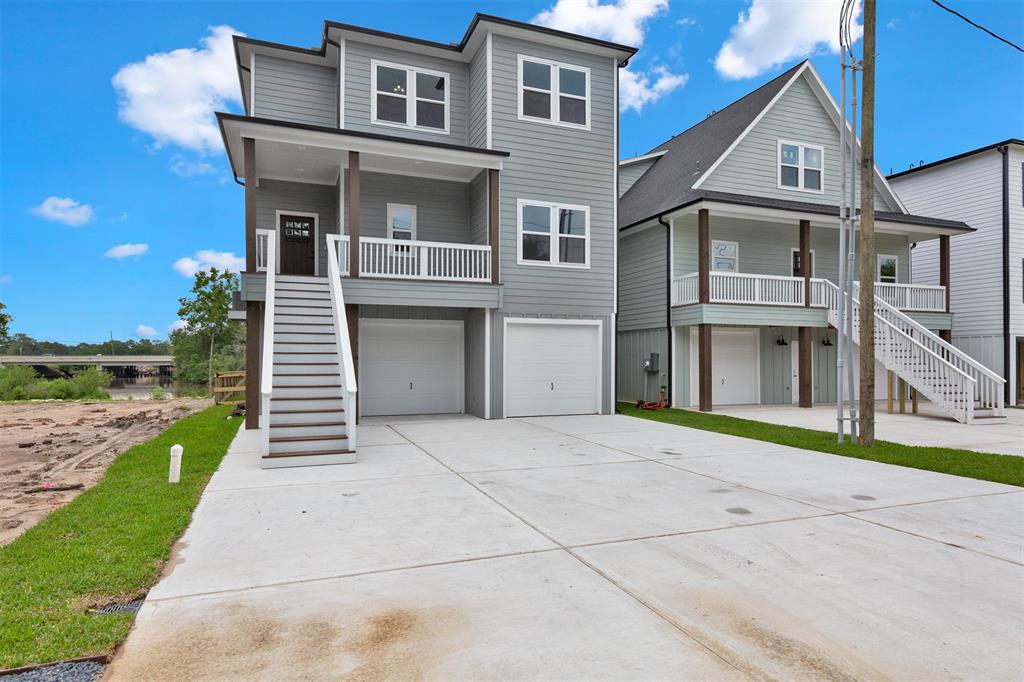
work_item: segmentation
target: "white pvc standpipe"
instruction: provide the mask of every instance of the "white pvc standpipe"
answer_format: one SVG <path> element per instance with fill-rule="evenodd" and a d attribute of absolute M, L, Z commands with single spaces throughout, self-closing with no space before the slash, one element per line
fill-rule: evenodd
<path fill-rule="evenodd" d="M 178 483 L 180 479 L 180 475 L 181 461 L 183 453 L 183 447 L 178 444 L 174 444 L 170 449 L 169 483 Z"/>

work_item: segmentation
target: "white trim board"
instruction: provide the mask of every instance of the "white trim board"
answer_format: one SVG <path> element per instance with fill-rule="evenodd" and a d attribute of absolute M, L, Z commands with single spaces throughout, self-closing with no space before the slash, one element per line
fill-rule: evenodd
<path fill-rule="evenodd" d="M 275 213 L 275 225 L 274 230 L 276 234 L 277 253 L 276 264 L 276 273 L 281 274 L 282 251 L 281 248 L 281 233 L 280 224 L 282 215 L 291 215 L 301 217 L 312 217 L 314 221 L 314 277 L 319 274 L 319 213 L 277 209 Z"/>

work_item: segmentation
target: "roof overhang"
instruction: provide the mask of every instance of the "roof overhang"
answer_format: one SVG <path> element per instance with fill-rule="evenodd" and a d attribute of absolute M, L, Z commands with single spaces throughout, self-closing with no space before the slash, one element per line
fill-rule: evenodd
<path fill-rule="evenodd" d="M 911 174 L 927 170 L 952 162 L 958 161 L 975 155 L 997 150 L 1003 147 L 1011 146 L 1024 147 L 1024 140 L 1015 138 L 1011 138 L 1006 140 L 948 157 L 932 162 L 912 167 L 906 170 L 889 175 L 886 179 L 893 180 Z"/>
<path fill-rule="evenodd" d="M 765 221 L 798 225 L 801 220 L 808 220 L 812 227 L 839 229 L 838 208 L 825 205 L 804 205 L 800 207 L 771 206 L 756 202 L 756 198 L 738 197 L 716 197 L 712 198 L 697 198 L 663 214 L 632 225 L 620 228 L 620 233 L 629 234 L 658 224 L 658 216 L 667 221 L 697 214 L 702 209 L 709 209 L 712 226 L 717 218 Z M 942 236 L 953 236 L 976 231 L 962 222 L 893 213 L 875 212 L 875 228 L 878 232 L 912 236 L 914 241 L 924 241 Z"/>
<path fill-rule="evenodd" d="M 507 152 L 440 143 L 418 141 L 378 134 L 306 125 L 218 112 L 217 116 L 232 172 L 237 180 L 244 176 L 243 138 L 253 138 L 256 142 L 257 177 L 294 180 L 324 184 L 334 184 L 339 169 L 347 166 L 347 152 L 360 152 L 361 170 L 463 181 L 468 181 L 484 169 L 501 170 Z M 294 167 L 301 163 L 302 171 Z"/>
<path fill-rule="evenodd" d="M 619 161 L 619 167 L 626 167 L 643 162 L 652 162 L 656 160 L 667 153 L 667 150 L 660 151 Z"/>

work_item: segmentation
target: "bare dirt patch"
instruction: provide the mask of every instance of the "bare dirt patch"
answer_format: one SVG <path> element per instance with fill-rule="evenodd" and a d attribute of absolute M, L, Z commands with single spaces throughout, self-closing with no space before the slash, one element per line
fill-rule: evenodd
<path fill-rule="evenodd" d="M 163 401 L 111 401 L 78 403 L 38 402 L 0 405 L 0 546 L 10 542 L 53 510 L 66 504 L 98 481 L 115 457 L 133 445 L 148 440 L 177 420 L 211 405 L 209 400 L 175 399 Z"/>

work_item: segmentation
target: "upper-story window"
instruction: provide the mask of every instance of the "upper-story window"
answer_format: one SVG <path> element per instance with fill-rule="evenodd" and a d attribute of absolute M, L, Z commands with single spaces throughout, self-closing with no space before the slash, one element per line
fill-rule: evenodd
<path fill-rule="evenodd" d="M 590 69 L 527 56 L 518 55 L 519 87 L 519 100 L 518 115 L 521 120 L 533 120 L 586 129 L 590 129 Z"/>
<path fill-rule="evenodd" d="M 823 164 L 824 150 L 821 146 L 778 140 L 778 188 L 783 189 L 791 189 L 821 193 L 823 189 Z"/>
<path fill-rule="evenodd" d="M 521 199 L 517 201 L 518 217 L 519 263 L 573 267 L 589 267 L 589 207 Z"/>
<path fill-rule="evenodd" d="M 404 127 L 440 133 L 449 133 L 450 75 L 446 73 L 373 60 L 371 64 L 371 121 L 376 124 Z"/>

